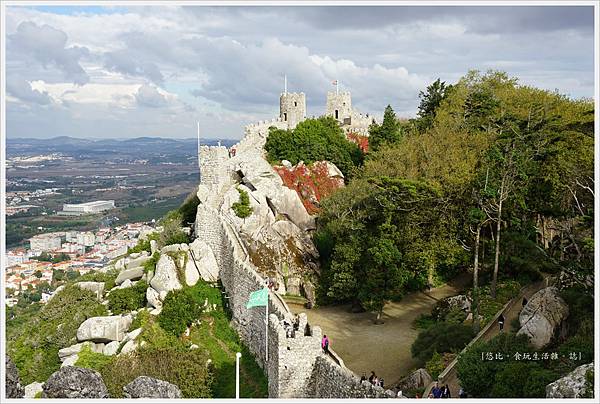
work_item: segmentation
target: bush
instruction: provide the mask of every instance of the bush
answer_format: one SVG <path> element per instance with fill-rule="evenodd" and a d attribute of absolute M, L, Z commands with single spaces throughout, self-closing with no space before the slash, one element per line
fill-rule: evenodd
<path fill-rule="evenodd" d="M 545 386 L 557 379 L 557 374 L 549 370 L 542 368 L 538 363 L 532 362 L 511 362 L 505 364 L 501 370 L 496 374 L 493 387 L 490 394 L 491 397 L 514 398 L 545 398 Z"/>
<path fill-rule="evenodd" d="M 437 324 L 437 322 L 431 315 L 421 314 L 420 316 L 413 321 L 413 328 L 416 329 L 427 329 Z"/>
<path fill-rule="evenodd" d="M 160 258 L 160 253 L 159 251 L 155 251 L 153 255 L 150 258 L 150 259 L 145 262 L 143 266 L 144 272 L 144 273 L 148 273 L 150 271 L 155 271 L 157 262 Z"/>
<path fill-rule="evenodd" d="M 178 386 L 184 398 L 210 398 L 212 377 L 207 367 L 208 358 L 204 350 L 200 349 L 181 351 L 168 348 L 162 349 L 146 349 L 137 351 L 128 355 L 114 356 L 110 362 L 101 368 L 100 372 L 109 392 L 111 397 L 123 397 L 123 387 L 139 376 L 148 376 L 169 382 Z"/>
<path fill-rule="evenodd" d="M 139 347 L 138 350 L 151 349 L 168 349 L 187 350 L 188 348 L 175 336 L 167 332 L 160 327 L 157 320 L 154 316 L 150 315 L 148 311 L 143 310 L 138 313 L 135 320 L 137 327 L 131 329 L 142 328 L 142 332 L 138 338 L 141 341 L 145 341 L 146 343 L 143 347 Z"/>
<path fill-rule="evenodd" d="M 139 239 L 137 244 L 136 246 L 132 248 L 128 248 L 127 252 L 128 256 L 129 254 L 143 252 L 141 251 L 151 252 L 151 250 L 150 241 L 153 240 L 158 241 L 160 237 L 160 235 L 158 232 L 154 232 L 149 234 L 143 239 Z"/>
<path fill-rule="evenodd" d="M 101 353 L 93 352 L 89 345 L 86 345 L 78 354 L 78 358 L 75 364 L 78 367 L 89 368 L 94 370 L 99 371 L 106 365 L 110 363 L 112 358 L 111 356 L 107 356 Z"/>
<path fill-rule="evenodd" d="M 144 281 L 141 280 L 136 282 L 133 286 L 126 288 L 112 290 L 109 294 L 107 298 L 109 302 L 108 307 L 115 314 L 120 314 L 138 309 L 146 306 L 147 301 L 146 298 L 146 291 L 149 285 Z"/>
<path fill-rule="evenodd" d="M 232 208 L 237 216 L 243 219 L 247 218 L 252 214 L 253 210 L 250 204 L 249 197 L 248 193 L 244 190 L 238 187 L 237 190 L 240 195 L 240 200 L 232 204 Z"/>
<path fill-rule="evenodd" d="M 489 352 L 496 353 L 511 354 L 517 352 L 533 352 L 534 350 L 531 346 L 527 336 L 523 335 L 516 336 L 515 334 L 503 333 L 498 335 L 489 341 L 481 341 L 477 342 L 471 346 L 463 353 L 459 357 L 456 367 L 457 374 L 463 388 L 473 396 L 482 398 L 489 397 L 496 383 L 495 378 L 507 365 L 506 361 L 494 360 L 488 360 L 482 359 L 482 354 Z M 527 379 L 521 381 L 521 383 L 526 383 Z"/>
<path fill-rule="evenodd" d="M 455 324 L 443 323 L 439 323 L 429 328 L 420 332 L 417 338 L 411 347 L 412 356 L 422 363 L 427 362 L 435 352 L 454 352 L 459 351 L 465 347 L 474 336 L 471 326 Z"/>
<path fill-rule="evenodd" d="M 76 281 L 79 282 L 87 281 L 92 282 L 104 282 L 104 289 L 109 290 L 115 287 L 115 281 L 119 273 L 116 269 L 112 269 L 112 270 L 105 272 L 96 271 L 92 271 L 80 276 Z"/>
<path fill-rule="evenodd" d="M 19 370 L 22 384 L 26 385 L 35 381 L 46 380 L 52 373 L 60 368 L 58 350 L 76 343 L 76 332 L 82 322 L 91 317 L 108 315 L 106 309 L 98 300 L 95 293 L 91 291 L 82 289 L 73 285 L 69 285 L 53 297 L 37 314 L 33 315 L 28 323 L 24 324 L 20 330 L 11 332 L 12 339 L 7 339 L 7 350 Z"/>
<path fill-rule="evenodd" d="M 161 221 L 164 230 L 160 233 L 158 243 L 160 248 L 168 245 L 186 243 L 190 243 L 190 237 L 182 230 L 182 216 L 178 212 L 174 211 L 167 215 Z"/>
<path fill-rule="evenodd" d="M 436 380 L 441 372 L 445 369 L 445 362 L 443 356 L 436 351 L 435 350 L 430 360 L 426 362 L 425 368 L 434 380 Z"/>
<path fill-rule="evenodd" d="M 183 204 L 179 207 L 178 211 L 181 215 L 182 225 L 186 226 L 194 223 L 196 218 L 197 208 L 199 206 L 200 202 L 195 191 L 187 197 Z"/>
<path fill-rule="evenodd" d="M 196 320 L 197 320 L 202 312 L 202 306 L 197 302 L 197 297 L 188 289 L 170 291 L 167 295 L 163 303 L 163 308 L 158 317 L 158 322 L 163 329 L 175 336 L 179 336 Z"/>

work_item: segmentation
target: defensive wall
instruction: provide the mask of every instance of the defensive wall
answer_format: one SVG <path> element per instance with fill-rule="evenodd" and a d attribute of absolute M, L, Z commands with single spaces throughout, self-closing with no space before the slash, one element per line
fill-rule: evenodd
<path fill-rule="evenodd" d="M 219 267 L 220 277 L 232 315 L 232 324 L 267 375 L 269 398 L 309 398 L 314 397 L 341 398 L 392 397 L 393 392 L 360 380 L 358 376 L 344 366 L 343 362 L 333 351 L 327 356 L 321 349 L 321 327 L 309 325 L 305 314 L 294 315 L 279 295 L 271 290 L 269 294 L 268 355 L 265 335 L 266 329 L 266 315 L 264 307 L 246 308 L 250 293 L 265 287 L 265 280 L 251 263 L 246 249 L 230 218 L 220 211 L 224 191 L 237 182 L 236 174 L 230 151 L 235 148 L 235 154 L 244 153 L 244 157 L 263 158 L 262 151 L 270 126 L 286 128 L 288 124 L 280 119 L 276 119 L 246 126 L 244 138 L 230 149 L 220 146 L 201 146 L 200 153 L 201 184 L 208 188 L 207 198 L 198 208 L 194 234 L 209 245 L 213 252 Z M 291 335 L 288 325 L 296 325 L 297 330 Z"/>

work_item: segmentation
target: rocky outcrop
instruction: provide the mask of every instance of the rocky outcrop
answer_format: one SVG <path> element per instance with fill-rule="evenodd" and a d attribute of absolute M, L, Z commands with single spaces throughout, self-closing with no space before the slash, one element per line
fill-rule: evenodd
<path fill-rule="evenodd" d="M 196 239 L 189 245 L 190 249 L 190 259 L 188 259 L 188 265 L 193 265 L 193 269 L 197 269 L 199 277 L 208 282 L 216 282 L 219 277 L 219 270 L 218 265 L 212 250 L 205 242 L 200 239 Z M 188 270 L 186 266 L 186 283 L 187 281 L 187 272 Z M 195 260 L 195 266 L 193 261 Z"/>
<path fill-rule="evenodd" d="M 591 370 L 593 373 L 594 367 L 593 361 L 592 363 L 580 366 L 565 376 L 546 386 L 546 398 L 581 398 L 587 393 L 586 388 L 586 373 Z M 593 381 L 591 387 L 593 390 Z"/>
<path fill-rule="evenodd" d="M 131 269 L 125 269 L 121 271 L 115 280 L 116 285 L 121 285 L 124 281 L 129 280 L 137 280 L 141 278 L 144 274 L 144 268 L 140 266 L 136 267 L 132 267 Z"/>
<path fill-rule="evenodd" d="M 165 381 L 145 376 L 140 376 L 125 386 L 123 387 L 124 397 L 129 398 L 182 398 L 180 389 L 175 385 Z"/>
<path fill-rule="evenodd" d="M 60 349 L 58 353 L 59 358 L 62 363 L 61 367 L 68 366 L 74 366 L 78 359 L 78 355 L 81 350 L 85 347 L 89 347 L 92 352 L 99 353 L 103 353 L 105 347 L 105 343 L 95 343 L 88 341 L 80 343 L 71 346 Z"/>
<path fill-rule="evenodd" d="M 102 352 L 104 355 L 111 356 L 116 354 L 120 345 L 121 344 L 117 341 L 112 341 L 104 346 L 103 352 Z"/>
<path fill-rule="evenodd" d="M 42 397 L 45 398 L 109 398 L 108 390 L 99 373 L 90 369 L 69 366 L 60 369 L 52 374 L 48 380 L 44 383 Z"/>
<path fill-rule="evenodd" d="M 556 287 L 547 287 L 534 294 L 522 310 L 519 316 L 519 320 L 521 327 L 517 333 L 517 335 L 523 334 L 528 336 L 532 345 L 537 349 L 544 347 L 551 341 L 562 322 L 569 315 L 569 309 L 567 305 L 561 297 Z"/>
<path fill-rule="evenodd" d="M 75 285 L 82 289 L 87 290 L 89 290 L 96 294 L 97 298 L 101 301 L 103 294 L 105 285 L 104 282 L 79 282 L 75 283 Z"/>
<path fill-rule="evenodd" d="M 20 380 L 17 368 L 10 358 L 6 355 L 5 361 L 6 371 L 5 378 L 6 398 L 20 398 L 24 397 L 24 390 L 20 383 Z"/>
<path fill-rule="evenodd" d="M 24 392 L 25 390 L 24 397 L 27 398 L 36 398 L 36 394 L 37 395 L 43 391 L 43 383 L 35 382 L 34 382 L 30 384 L 26 386 L 25 385 Z"/>
<path fill-rule="evenodd" d="M 439 321 L 443 321 L 451 310 L 462 310 L 465 314 L 470 312 L 471 308 L 471 299 L 466 295 L 457 295 L 455 296 L 447 297 L 440 300 L 436 304 L 432 310 L 432 317 Z"/>
<path fill-rule="evenodd" d="M 125 269 L 129 269 L 139 267 L 143 267 L 146 261 L 150 260 L 150 255 L 145 251 L 139 253 L 135 253 L 117 260 L 114 266 L 117 270 L 121 271 Z"/>
<path fill-rule="evenodd" d="M 176 263 L 173 258 L 166 254 L 162 254 L 158 262 L 157 262 L 155 274 L 150 283 L 151 286 L 159 293 L 163 291 L 167 292 L 172 290 L 181 289 L 182 285 L 179 281 Z"/>
<path fill-rule="evenodd" d="M 154 289 L 152 287 L 148 287 L 146 293 L 146 298 L 150 306 L 157 309 L 162 308 L 162 302 L 160 298 L 159 292 L 158 292 Z"/>
<path fill-rule="evenodd" d="M 120 341 L 124 339 L 127 330 L 132 322 L 132 318 L 129 314 L 125 316 L 115 316 L 93 317 L 86 320 L 81 324 L 77 331 L 77 337 L 78 341 L 90 341 L 103 342 Z"/>
<path fill-rule="evenodd" d="M 424 368 L 420 368 L 404 378 L 400 380 L 397 386 L 399 390 L 405 391 L 415 389 L 420 389 L 425 387 L 432 383 L 433 379 L 428 372 Z"/>

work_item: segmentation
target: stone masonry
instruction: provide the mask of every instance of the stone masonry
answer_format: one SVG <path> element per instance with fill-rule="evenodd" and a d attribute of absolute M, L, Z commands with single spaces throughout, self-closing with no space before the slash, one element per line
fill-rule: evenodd
<path fill-rule="evenodd" d="M 266 312 L 264 307 L 246 308 L 250 293 L 264 287 L 266 282 L 251 263 L 245 246 L 227 215 L 220 210 L 225 190 L 239 182 L 239 175 L 235 170 L 237 157 L 263 159 L 263 147 L 271 126 L 287 130 L 292 124 L 290 113 L 287 121 L 282 118 L 246 125 L 244 138 L 229 149 L 219 146 L 214 147 L 202 146 L 199 154 L 201 181 L 198 191 L 199 203 L 195 226 L 196 237 L 206 242 L 213 252 L 219 268 L 219 276 L 226 293 L 229 306 L 232 313 L 232 324 L 264 370 L 268 378 L 269 398 L 361 397 L 387 397 L 392 393 L 366 383 L 361 383 L 359 377 L 344 366 L 342 361 L 335 356 L 329 357 L 322 352 L 320 344 L 322 335 L 320 327 L 309 325 L 304 313 L 296 317 L 289 309 L 284 301 L 274 292 L 270 292 L 269 300 L 268 339 L 268 360 L 265 339 Z M 303 103 L 296 112 L 300 115 L 305 106 L 303 93 L 299 99 L 287 93 L 286 105 L 296 99 Z M 293 336 L 287 336 L 283 321 L 292 324 L 297 323 L 298 329 Z"/>

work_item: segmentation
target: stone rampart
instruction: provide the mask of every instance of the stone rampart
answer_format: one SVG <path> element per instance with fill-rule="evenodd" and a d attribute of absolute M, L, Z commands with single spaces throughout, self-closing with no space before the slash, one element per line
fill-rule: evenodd
<path fill-rule="evenodd" d="M 208 244 L 214 253 L 219 269 L 219 274 L 232 315 L 232 324 L 267 375 L 269 383 L 269 398 L 351 397 L 386 397 L 383 389 L 363 382 L 339 360 L 335 361 L 323 353 L 320 345 L 322 335 L 320 327 L 311 327 L 303 313 L 296 317 L 276 293 L 269 292 L 269 326 L 267 332 L 265 307 L 245 308 L 250 293 L 263 288 L 266 282 L 250 262 L 247 251 L 227 215 L 219 211 L 223 196 L 221 192 L 228 185 L 234 185 L 235 177 L 233 159 L 226 147 L 202 146 L 200 152 L 201 185 L 214 192 L 210 192 L 198 207 L 195 226 L 195 235 Z M 277 119 L 246 126 L 244 138 L 234 146 L 237 155 L 244 152 L 244 159 L 256 152 L 256 158 L 261 158 L 269 127 L 287 128 L 287 123 Z M 289 326 L 295 323 L 298 327 L 292 336 L 289 332 Z M 265 333 L 268 332 L 268 360 Z"/>

